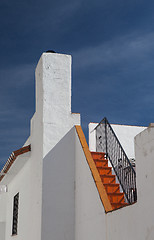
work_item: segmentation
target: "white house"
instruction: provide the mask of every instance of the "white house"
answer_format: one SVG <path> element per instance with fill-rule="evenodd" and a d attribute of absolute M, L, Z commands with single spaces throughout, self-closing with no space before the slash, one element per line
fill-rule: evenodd
<path fill-rule="evenodd" d="M 154 240 L 154 213 L 153 209 L 154 195 L 153 189 L 154 177 L 154 163 L 153 159 L 154 153 L 154 129 L 152 123 L 149 128 L 142 127 L 113 125 L 109 125 L 105 118 L 100 125 L 94 124 L 89 124 L 89 148 L 80 124 L 80 114 L 75 114 L 71 113 L 71 56 L 49 52 L 42 54 L 36 69 L 36 111 L 31 121 L 30 135 L 26 142 L 22 148 L 13 152 L 0 173 L 0 240 L 81 240 Z M 136 174 L 128 159 L 135 158 L 136 164 Z M 133 140 L 135 136 L 135 155 Z M 124 152 L 123 149 L 127 152 L 128 158 Z"/>

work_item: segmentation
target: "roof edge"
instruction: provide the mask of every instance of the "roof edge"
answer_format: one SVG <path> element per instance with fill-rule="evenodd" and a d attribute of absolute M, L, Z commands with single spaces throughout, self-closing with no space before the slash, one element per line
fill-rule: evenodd
<path fill-rule="evenodd" d="M 23 147 L 15 151 L 13 151 L 5 164 L 0 173 L 0 182 L 4 177 L 5 175 L 9 170 L 12 165 L 15 161 L 18 156 L 30 151 L 31 151 L 31 145 L 30 145 Z"/>

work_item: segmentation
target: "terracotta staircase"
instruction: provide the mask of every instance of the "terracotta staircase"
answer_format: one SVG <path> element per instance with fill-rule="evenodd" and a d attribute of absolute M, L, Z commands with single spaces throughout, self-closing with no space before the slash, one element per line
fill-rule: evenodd
<path fill-rule="evenodd" d="M 91 152 L 94 162 L 102 180 L 102 182 L 105 188 L 110 202 L 113 209 L 115 209 L 123 207 L 129 205 L 129 204 L 125 202 L 124 196 L 124 192 L 120 192 L 120 184 L 118 183 L 116 183 L 116 177 L 112 172 L 112 168 L 108 166 L 108 161 L 109 160 L 105 159 L 105 153 Z"/>

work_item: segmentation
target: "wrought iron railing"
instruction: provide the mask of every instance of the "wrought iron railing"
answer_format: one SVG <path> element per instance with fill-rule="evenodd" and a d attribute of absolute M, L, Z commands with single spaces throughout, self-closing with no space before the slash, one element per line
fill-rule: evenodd
<path fill-rule="evenodd" d="M 127 156 L 116 135 L 111 126 L 106 118 L 105 118 L 95 127 L 96 133 L 96 151 L 99 152 L 105 152 L 106 156 L 109 160 L 117 177 L 120 184 L 125 195 L 126 201 L 131 204 L 132 203 L 137 201 L 136 179 L 136 173 Z"/>

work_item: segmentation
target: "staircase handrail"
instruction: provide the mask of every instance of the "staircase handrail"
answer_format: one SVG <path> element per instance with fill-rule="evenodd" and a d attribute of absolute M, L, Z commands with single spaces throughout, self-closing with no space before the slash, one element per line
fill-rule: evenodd
<path fill-rule="evenodd" d="M 108 121 L 106 117 L 102 119 L 102 121 L 95 127 L 96 133 L 96 152 L 105 152 L 106 156 L 109 160 L 117 177 L 120 184 L 125 195 L 127 202 L 131 204 L 132 203 L 137 201 L 136 180 L 136 173 L 125 152 L 122 146 L 113 129 Z"/>

